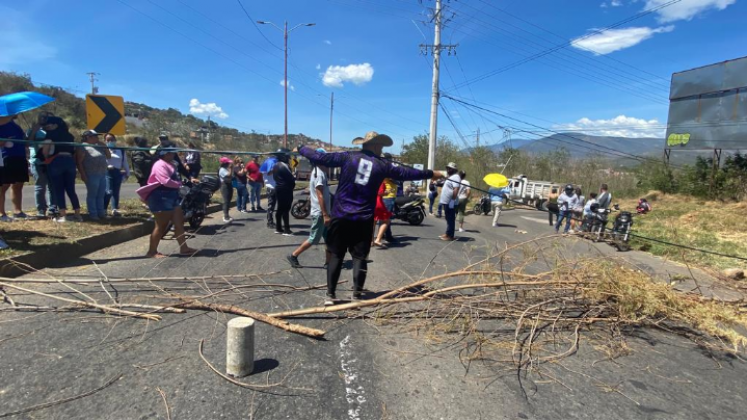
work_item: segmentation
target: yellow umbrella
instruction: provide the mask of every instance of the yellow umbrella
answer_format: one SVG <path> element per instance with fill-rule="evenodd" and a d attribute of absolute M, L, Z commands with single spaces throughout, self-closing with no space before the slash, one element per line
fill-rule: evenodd
<path fill-rule="evenodd" d="M 509 183 L 508 179 L 504 175 L 497 173 L 493 173 L 485 176 L 483 180 L 486 184 L 492 187 L 499 188 L 506 187 Z"/>

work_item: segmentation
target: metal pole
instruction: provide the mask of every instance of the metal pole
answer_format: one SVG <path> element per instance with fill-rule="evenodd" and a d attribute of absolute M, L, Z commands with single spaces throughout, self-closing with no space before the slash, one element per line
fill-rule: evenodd
<path fill-rule="evenodd" d="M 330 116 L 330 127 L 329 144 L 330 150 L 333 146 L 333 119 L 334 99 L 334 92 L 332 92 L 331 95 Z"/>
<path fill-rule="evenodd" d="M 437 124 L 439 100 L 439 78 L 440 56 L 441 32 L 441 0 L 436 0 L 435 19 L 435 37 L 433 51 L 433 75 L 432 94 L 430 124 L 430 132 L 427 169 L 434 169 L 435 163 L 436 144 L 437 138 Z"/>
<path fill-rule="evenodd" d="M 284 120 L 284 138 L 283 147 L 287 149 L 288 145 L 288 82 L 287 71 L 288 39 L 288 26 L 287 21 L 285 21 L 284 30 L 284 105 L 284 111 L 285 115 Z"/>

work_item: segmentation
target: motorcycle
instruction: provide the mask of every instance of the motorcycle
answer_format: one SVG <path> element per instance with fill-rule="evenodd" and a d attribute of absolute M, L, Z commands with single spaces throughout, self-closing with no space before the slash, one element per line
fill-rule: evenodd
<path fill-rule="evenodd" d="M 185 180 L 179 191 L 181 207 L 184 214 L 184 220 L 189 223 L 190 228 L 195 229 L 199 229 L 207 214 L 207 207 L 213 194 L 220 188 L 220 179 L 216 176 L 208 175 L 204 175 L 199 182 L 193 183 L 189 180 Z"/>
<path fill-rule="evenodd" d="M 633 222 L 633 214 L 627 211 L 620 212 L 615 218 L 611 230 L 606 229 L 610 213 L 611 214 L 614 209 L 600 209 L 598 205 L 594 204 L 590 207 L 591 213 L 584 221 L 582 225 L 582 230 L 589 233 L 587 235 L 593 242 L 608 241 L 620 251 L 626 251 L 630 250 L 629 240 Z M 619 206 L 615 205 L 614 210 L 619 212 Z"/>
<path fill-rule="evenodd" d="M 630 250 L 629 240 L 630 236 L 630 232 L 633 224 L 633 214 L 627 211 L 622 211 L 616 216 L 610 236 L 613 244 L 619 251 L 626 251 Z"/>
<path fill-rule="evenodd" d="M 396 197 L 392 218 L 408 222 L 411 225 L 420 225 L 423 221 L 426 215 L 425 204 L 423 197 L 419 196 Z"/>
<path fill-rule="evenodd" d="M 291 214 L 294 218 L 299 219 L 304 219 L 309 217 L 311 210 L 311 202 L 310 198 L 300 198 L 292 205 L 291 210 Z M 309 190 L 305 190 L 300 194 L 305 195 L 310 195 Z"/>
<path fill-rule="evenodd" d="M 474 207 L 474 215 L 480 215 L 482 214 L 487 215 L 491 212 L 491 201 L 489 195 L 483 195 L 478 203 Z"/>

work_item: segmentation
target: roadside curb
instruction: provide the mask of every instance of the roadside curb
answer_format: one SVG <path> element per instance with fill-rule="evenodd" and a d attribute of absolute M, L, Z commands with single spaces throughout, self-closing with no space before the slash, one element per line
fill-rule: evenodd
<path fill-rule="evenodd" d="M 50 267 L 58 266 L 98 250 L 116 245 L 148 235 L 153 231 L 154 225 L 153 221 L 144 221 L 141 223 L 133 226 L 83 238 L 74 241 L 55 244 L 40 250 L 18 256 L 0 259 L 0 277 L 15 278 L 29 273 L 29 266 L 38 270 Z M 222 211 L 222 203 L 207 206 L 207 215 Z M 259 197 L 266 200 L 267 194 L 263 193 Z M 236 201 L 231 201 L 231 207 L 235 207 Z M 307 188 L 295 189 L 295 191 L 299 191 Z"/>

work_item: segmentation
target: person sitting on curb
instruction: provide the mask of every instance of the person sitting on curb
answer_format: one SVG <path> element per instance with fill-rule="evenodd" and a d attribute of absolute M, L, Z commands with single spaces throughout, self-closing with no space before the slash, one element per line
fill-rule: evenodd
<path fill-rule="evenodd" d="M 329 212 L 331 209 L 331 196 L 328 181 L 329 168 L 321 165 L 316 165 L 312 170 L 310 176 L 309 183 L 311 214 L 312 221 L 309 238 L 305 241 L 294 251 L 286 257 L 292 267 L 297 268 L 303 267 L 298 260 L 299 256 L 313 245 L 317 245 L 323 237 L 326 243 L 327 229 L 331 221 L 331 217 Z M 326 269 L 330 259 L 330 254 L 327 249 L 324 267 Z M 322 153 L 326 153 L 325 149 L 319 148 L 317 152 Z"/>

